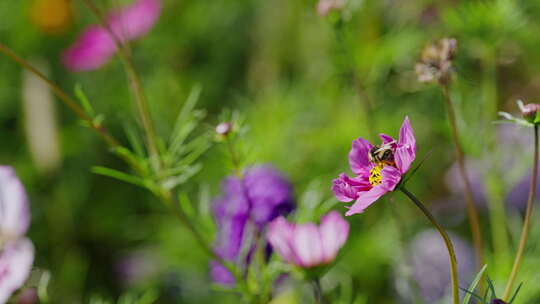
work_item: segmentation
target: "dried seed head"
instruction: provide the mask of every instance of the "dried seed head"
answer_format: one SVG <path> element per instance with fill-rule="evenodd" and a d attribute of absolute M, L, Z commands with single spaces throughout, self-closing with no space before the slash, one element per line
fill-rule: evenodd
<path fill-rule="evenodd" d="M 418 76 L 419 82 L 432 82 L 436 81 L 443 84 L 449 81 L 452 69 L 452 61 L 457 51 L 457 40 L 453 38 L 443 38 L 436 42 L 428 45 L 423 49 L 420 62 L 415 65 L 415 70 Z"/>

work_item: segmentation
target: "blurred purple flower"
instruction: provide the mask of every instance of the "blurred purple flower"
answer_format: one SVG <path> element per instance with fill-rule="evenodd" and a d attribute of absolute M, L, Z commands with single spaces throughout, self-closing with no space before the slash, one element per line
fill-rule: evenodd
<path fill-rule="evenodd" d="M 213 209 L 218 229 L 215 245 L 216 252 L 224 259 L 244 266 L 249 264 L 250 252 L 255 244 L 253 239 L 256 234 L 260 234 L 265 226 L 271 221 L 280 215 L 286 215 L 294 209 L 293 192 L 290 184 L 280 173 L 271 167 L 263 165 L 250 168 L 244 172 L 243 178 L 232 176 L 226 178 L 222 185 L 223 195 L 215 200 Z M 211 266 L 211 276 L 214 281 L 223 284 L 234 284 L 234 278 L 225 268 L 213 260 Z"/>
<path fill-rule="evenodd" d="M 86 28 L 75 43 L 70 46 L 64 53 L 62 59 L 64 65 L 69 69 L 75 71 L 84 71 L 97 69 L 109 61 L 117 49 L 115 43 L 108 30 L 101 26 L 93 25 Z M 118 39 L 122 41 L 128 41 L 136 39 L 147 33 L 154 25 L 160 14 L 161 6 L 159 0 L 137 0 L 131 5 L 112 12 L 107 18 L 107 24 Z"/>
<path fill-rule="evenodd" d="M 532 173 L 530 169 L 527 175 L 524 176 L 509 192 L 506 198 L 508 205 L 521 210 L 525 210 L 527 202 L 530 189 L 530 181 L 532 177 Z M 537 190 L 535 201 L 540 201 L 540 194 Z M 540 186 L 540 180 L 537 179 L 537 183 L 536 187 L 539 188 Z"/>
<path fill-rule="evenodd" d="M 411 274 L 411 281 L 416 285 L 416 289 L 409 286 L 404 284 L 398 285 L 398 291 L 405 297 L 410 299 L 413 298 L 412 292 L 417 291 L 423 303 L 437 303 L 451 294 L 450 269 L 450 265 L 444 243 L 437 231 L 432 229 L 428 229 L 419 233 L 408 246 L 408 256 L 410 260 Z M 474 275 L 475 261 L 474 251 L 471 246 L 459 237 L 454 235 L 450 235 L 455 250 L 458 263 L 459 284 L 468 287 Z M 398 270 L 402 270 L 405 266 L 400 262 Z"/>
<path fill-rule="evenodd" d="M 484 184 L 484 178 L 482 170 L 486 167 L 481 165 L 481 161 L 470 158 L 465 159 L 465 165 L 467 169 L 467 176 L 470 183 L 473 197 L 475 203 L 480 206 L 485 206 L 486 200 L 486 194 Z M 458 163 L 456 161 L 448 170 L 445 176 L 445 183 L 452 195 L 463 199 L 463 194 L 465 190 Z"/>
<path fill-rule="evenodd" d="M 356 201 L 350 208 L 346 214 L 347 216 L 363 212 L 368 207 L 387 192 L 393 191 L 401 179 L 401 176 L 406 173 L 416 156 L 416 141 L 408 117 L 406 117 L 400 129 L 399 139 L 397 141 L 385 134 L 380 134 L 382 142 L 382 146 L 375 146 L 363 138 L 356 139 L 352 144 L 352 149 L 349 154 L 349 161 L 352 172 L 358 176 L 351 178 L 342 173 L 337 179 L 334 179 L 332 189 L 338 200 L 345 202 Z"/>
<path fill-rule="evenodd" d="M 34 249 L 31 241 L 24 237 L 30 222 L 30 214 L 27 201 L 26 193 L 22 184 L 11 167 L 4 166 L 0 166 L 0 304 L 6 303 L 12 293 L 18 289 L 23 285 L 29 274 L 33 262 L 34 254 Z"/>
<path fill-rule="evenodd" d="M 506 194 L 506 202 L 508 206 L 520 209 L 525 207 L 528 193 L 529 183 L 531 175 L 531 170 L 526 169 L 531 167 L 529 160 L 532 155 L 532 146 L 530 142 L 531 135 L 526 132 L 532 132 L 530 129 L 512 124 L 501 124 L 497 126 L 497 153 L 491 153 L 487 156 L 482 158 L 470 158 L 466 159 L 467 173 L 472 186 L 473 195 L 475 202 L 479 207 L 483 208 L 487 207 L 487 190 L 485 185 L 486 171 L 491 170 L 496 170 L 505 173 L 500 175 L 500 180 L 508 191 Z M 464 187 L 458 168 L 458 164 L 454 163 L 449 169 L 445 176 L 445 184 L 451 195 L 447 200 L 446 206 L 433 206 L 437 209 L 445 210 L 447 218 L 449 212 L 461 211 L 464 204 L 464 199 L 463 195 Z M 515 150 L 520 151 L 522 157 L 515 157 Z M 537 197 L 540 200 L 540 192 Z"/>
<path fill-rule="evenodd" d="M 331 263 L 336 257 L 339 251 L 348 238 L 349 228 L 348 222 L 344 220 L 338 212 L 334 211 L 322 217 L 319 227 L 313 223 L 297 224 L 288 223 L 284 217 L 280 217 L 276 219 L 269 225 L 268 238 L 271 245 L 283 259 L 287 262 L 303 268 L 310 268 Z"/>
<path fill-rule="evenodd" d="M 161 269 L 160 257 L 152 249 L 148 248 L 149 249 L 137 249 L 128 253 L 119 260 L 115 265 L 116 272 L 121 283 L 126 286 L 134 286 L 146 283 L 155 277 Z"/>

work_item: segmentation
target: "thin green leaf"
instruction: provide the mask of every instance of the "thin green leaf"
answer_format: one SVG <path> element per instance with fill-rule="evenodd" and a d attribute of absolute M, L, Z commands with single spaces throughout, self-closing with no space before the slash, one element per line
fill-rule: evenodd
<path fill-rule="evenodd" d="M 410 171 L 405 178 L 402 183 L 405 186 L 408 181 L 417 171 L 432 154 L 433 150 L 432 148 L 422 159 L 414 169 Z"/>
<path fill-rule="evenodd" d="M 185 171 L 180 175 L 173 177 L 167 179 L 163 184 L 163 186 L 169 189 L 172 189 L 179 185 L 184 183 L 190 178 L 198 172 L 199 172 L 203 165 L 197 164 L 192 166 L 187 167 Z"/>
<path fill-rule="evenodd" d="M 471 295 L 473 297 L 482 303 L 486 303 L 484 299 L 478 295 L 473 292 L 472 292 L 467 289 L 460 287 L 458 288 L 466 293 L 465 299 L 466 298 L 467 298 L 467 302 L 462 302 L 468 304 L 468 300 L 469 302 L 470 300 Z"/>
<path fill-rule="evenodd" d="M 74 89 L 75 95 L 81 103 L 82 106 L 86 112 L 88 114 L 92 117 L 96 116 L 95 115 L 95 112 L 92 106 L 82 89 L 82 86 L 78 83 L 77 82 Z"/>
<path fill-rule="evenodd" d="M 534 123 L 535 124 L 536 124 L 540 123 L 540 111 L 537 111 L 535 116 Z"/>
<path fill-rule="evenodd" d="M 520 283 L 514 294 L 509 302 L 509 304 L 512 304 L 516 297 L 523 284 L 524 283 Z"/>
<path fill-rule="evenodd" d="M 126 124 L 124 127 L 128 141 L 129 141 L 130 145 L 135 153 L 137 155 L 142 158 L 144 158 L 146 154 L 142 140 L 136 131 L 134 126 L 131 124 Z"/>
<path fill-rule="evenodd" d="M 136 176 L 131 175 L 120 171 L 104 167 L 98 166 L 96 166 L 91 169 L 93 173 L 109 177 L 128 183 L 136 185 L 143 188 L 148 188 L 148 186 L 146 182 L 142 179 Z"/>
<path fill-rule="evenodd" d="M 476 287 L 482 278 L 483 274 L 487 268 L 487 264 L 482 267 L 482 268 L 475 277 L 473 281 L 470 285 L 468 289 L 465 291 L 470 291 L 465 296 L 462 303 L 464 304 L 468 304 L 472 295 L 473 295 L 477 296 L 473 293 L 476 288 Z M 480 298 L 479 295 L 478 298 Z"/>
<path fill-rule="evenodd" d="M 188 118 L 191 113 L 192 113 L 193 109 L 199 98 L 202 90 L 202 85 L 195 85 L 192 89 L 176 120 L 169 142 L 173 142 L 182 126 Z"/>
<path fill-rule="evenodd" d="M 489 291 L 490 289 L 491 293 L 490 301 L 494 300 L 496 298 L 496 294 L 493 282 L 492 281 L 489 277 L 488 275 L 486 278 L 488 283 Z"/>
<path fill-rule="evenodd" d="M 185 213 L 188 217 L 193 218 L 196 216 L 196 213 L 191 201 L 185 192 L 180 192 L 179 195 L 178 200 L 180 207 Z"/>

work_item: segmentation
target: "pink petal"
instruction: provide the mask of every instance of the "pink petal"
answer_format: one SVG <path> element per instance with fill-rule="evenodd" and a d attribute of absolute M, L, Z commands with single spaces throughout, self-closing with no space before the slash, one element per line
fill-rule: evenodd
<path fill-rule="evenodd" d="M 367 207 L 368 207 L 378 199 L 382 196 L 389 191 L 383 183 L 379 185 L 374 187 L 370 190 L 366 192 L 360 193 L 358 198 L 354 204 L 350 208 L 345 215 L 348 216 L 359 213 L 363 213 Z"/>
<path fill-rule="evenodd" d="M 326 215 L 322 218 L 319 230 L 320 232 L 324 255 L 324 260 L 326 264 L 334 260 L 339 250 L 344 244 L 347 239 L 349 231 L 349 225 L 347 221 L 343 219 L 339 213 L 334 210 Z"/>
<path fill-rule="evenodd" d="M 84 71 L 96 69 L 107 63 L 116 51 L 116 47 L 114 42 L 109 33 L 104 28 L 96 26 L 91 26 L 84 31 L 76 42 L 64 52 L 62 59 L 64 66 L 73 71 Z"/>
<path fill-rule="evenodd" d="M 372 187 L 368 180 L 369 176 L 361 176 L 354 178 L 349 178 L 346 174 L 342 173 L 338 178 L 333 180 L 332 190 L 336 196 L 339 201 L 345 202 L 349 202 L 358 198 L 358 193 L 361 192 L 368 191 Z"/>
<path fill-rule="evenodd" d="M 393 191 L 401 179 L 401 175 L 400 171 L 396 168 L 391 166 L 386 166 L 381 170 L 382 180 L 381 186 L 382 186 L 388 190 L 386 191 Z"/>
<path fill-rule="evenodd" d="M 156 0 L 140 0 L 116 13 L 113 13 L 109 18 L 109 25 L 114 33 L 119 37 L 123 39 L 132 40 L 137 38 L 147 33 L 153 26 L 159 17 L 161 8 L 160 1 Z"/>
<path fill-rule="evenodd" d="M 380 137 L 383 144 L 386 144 L 394 141 L 394 140 L 391 136 L 384 134 L 380 133 L 382 134 L 379 134 L 379 138 Z"/>
<path fill-rule="evenodd" d="M 366 167 L 373 165 L 369 161 L 368 154 L 373 145 L 366 140 L 362 138 L 358 138 L 352 142 L 352 148 L 349 154 L 349 162 L 352 172 L 358 174 L 364 171 Z"/>
<path fill-rule="evenodd" d="M 283 260 L 290 263 L 296 263 L 296 257 L 293 250 L 291 246 L 295 228 L 293 224 L 288 223 L 284 217 L 279 217 L 272 221 L 269 225 L 267 237 L 274 250 L 280 255 Z"/>
<path fill-rule="evenodd" d="M 11 238 L 15 238 L 24 235 L 30 223 L 30 212 L 28 206 L 26 193 L 22 184 L 11 167 L 5 166 L 0 166 L 0 236 L 4 235 Z"/>
<path fill-rule="evenodd" d="M 19 240 L 6 243 L 0 253 L 0 303 L 6 303 L 12 293 L 21 287 L 26 280 L 30 272 L 34 257 L 34 248 L 31 242 L 27 239 L 19 239 Z"/>
<path fill-rule="evenodd" d="M 407 171 L 414 160 L 416 156 L 416 140 L 414 136 L 412 128 L 409 121 L 408 117 L 406 117 L 400 129 L 400 133 L 397 147 L 394 156 L 397 166 L 403 175 Z"/>
<path fill-rule="evenodd" d="M 297 258 L 298 258 L 299 266 L 304 267 L 310 267 L 318 265 L 324 262 L 324 253 L 322 248 L 321 239 L 318 229 L 316 225 L 312 223 L 305 223 L 307 224 L 297 225 L 294 235 L 294 247 Z"/>

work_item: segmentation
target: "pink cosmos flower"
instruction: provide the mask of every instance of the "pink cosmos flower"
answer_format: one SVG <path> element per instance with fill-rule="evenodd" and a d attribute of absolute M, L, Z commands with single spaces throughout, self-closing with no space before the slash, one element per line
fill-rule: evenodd
<path fill-rule="evenodd" d="M 34 248 L 31 241 L 24 237 L 30 222 L 30 215 L 27 202 L 26 194 L 22 185 L 11 167 L 0 166 L 0 304 L 6 303 L 12 293 L 23 285 L 29 274 L 33 262 L 34 254 Z"/>
<path fill-rule="evenodd" d="M 97 69 L 109 61 L 116 51 L 116 45 L 108 30 L 103 27 L 96 25 L 92 25 L 83 31 L 78 40 L 64 52 L 62 60 L 64 65 L 69 69 L 75 71 L 84 71 Z M 107 23 L 113 33 L 122 41 L 128 41 L 136 39 L 147 33 L 152 28 L 160 14 L 161 5 L 159 0 L 138 0 L 131 5 L 111 13 L 107 19 Z"/>
<path fill-rule="evenodd" d="M 312 223 L 301 224 L 297 225 L 287 222 L 284 217 L 279 217 L 269 224 L 268 239 L 272 246 L 285 261 L 303 268 L 309 268 L 317 266 L 329 264 L 335 259 L 339 251 L 347 239 L 349 230 L 349 226 L 348 222 L 344 220 L 338 212 L 333 211 L 323 217 L 319 226 Z"/>
<path fill-rule="evenodd" d="M 338 178 L 333 181 L 332 189 L 335 194 L 337 199 L 343 202 L 355 201 L 346 214 L 348 216 L 362 212 L 384 194 L 390 191 L 393 191 L 400 181 L 402 176 L 406 173 L 416 156 L 416 141 L 408 117 L 406 117 L 400 129 L 399 138 L 397 141 L 385 134 L 379 134 L 383 144 L 379 146 L 375 146 L 363 138 L 359 138 L 352 143 L 352 149 L 349 154 L 349 161 L 352 172 L 357 176 L 351 178 L 342 172 Z"/>

